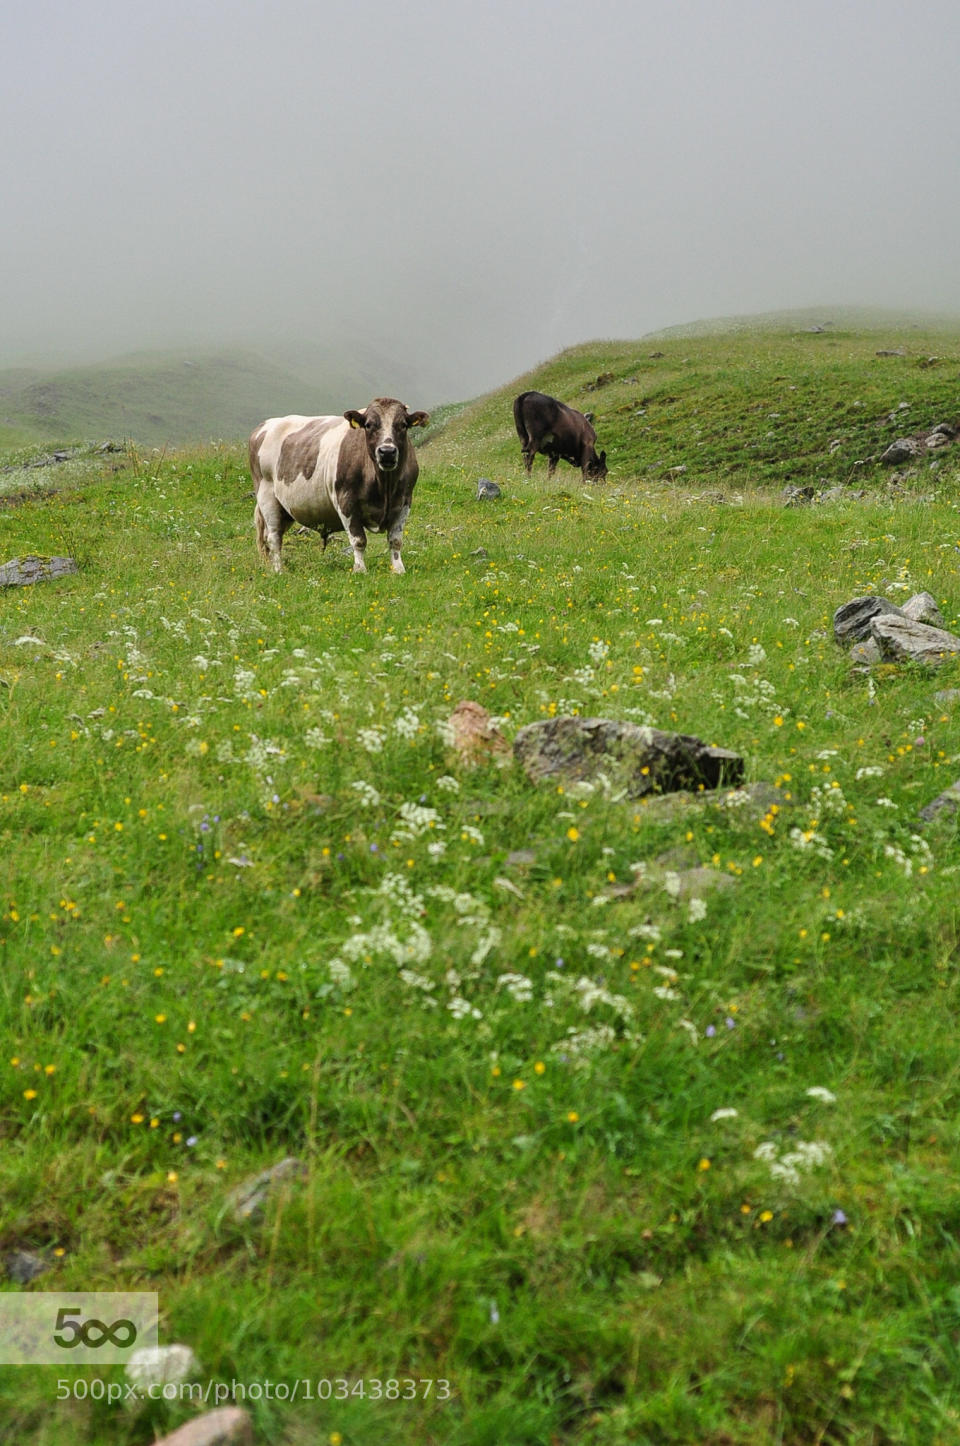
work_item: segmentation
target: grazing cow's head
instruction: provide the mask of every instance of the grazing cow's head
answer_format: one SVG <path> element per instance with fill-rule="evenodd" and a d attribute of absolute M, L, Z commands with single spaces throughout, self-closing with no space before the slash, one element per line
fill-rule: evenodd
<path fill-rule="evenodd" d="M 584 475 L 586 479 L 601 481 L 607 477 L 606 455 L 605 449 L 598 454 L 591 447 L 591 455 L 587 456 L 584 468 Z"/>
<path fill-rule="evenodd" d="M 383 472 L 394 472 L 402 462 L 405 454 L 408 427 L 424 426 L 429 419 L 428 414 L 421 411 L 410 413 L 404 404 L 394 399 L 376 398 L 362 411 L 351 409 L 343 413 L 351 427 L 363 429 L 369 455 L 378 469 Z"/>

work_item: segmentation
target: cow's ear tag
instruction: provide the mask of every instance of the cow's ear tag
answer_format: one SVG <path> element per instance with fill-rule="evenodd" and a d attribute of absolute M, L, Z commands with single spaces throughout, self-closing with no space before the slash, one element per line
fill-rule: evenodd
<path fill-rule="evenodd" d="M 350 426 L 355 429 L 359 429 L 360 424 L 355 417 L 350 417 Z"/>

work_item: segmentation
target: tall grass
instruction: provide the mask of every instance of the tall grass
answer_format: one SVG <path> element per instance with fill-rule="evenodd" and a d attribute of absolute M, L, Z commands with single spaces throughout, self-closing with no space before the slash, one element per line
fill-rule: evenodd
<path fill-rule="evenodd" d="M 535 376 L 545 390 L 596 401 L 597 431 L 615 464 L 610 483 L 585 490 L 572 470 L 526 482 L 504 392 L 456 414 L 426 447 L 399 580 L 375 537 L 361 578 L 338 543 L 291 534 L 280 578 L 259 566 L 240 448 L 171 455 L 0 513 L 4 558 L 28 551 L 74 555 L 77 577 L 6 593 L 0 645 L 0 835 L 5 863 L 0 980 L 6 1051 L 0 1063 L 0 1246 L 45 1252 L 54 1269 L 35 1288 L 159 1290 L 163 1340 L 188 1340 L 212 1383 L 312 1383 L 313 1398 L 247 1400 L 260 1440 L 449 1443 L 929 1442 L 957 1436 L 958 1170 L 956 822 L 921 831 L 918 810 L 959 775 L 957 704 L 934 695 L 959 683 L 957 665 L 854 672 L 831 638 L 832 610 L 857 593 L 931 591 L 959 628 L 957 465 L 948 459 L 889 492 L 875 463 L 866 500 L 785 510 L 774 489 L 806 436 L 818 470 L 838 429 L 867 410 L 875 433 L 852 434 L 848 460 L 886 434 L 890 373 L 869 392 L 876 339 L 844 338 L 834 364 L 820 337 L 664 341 L 660 360 L 686 412 L 665 453 L 617 398 L 658 392 L 632 343 L 566 353 Z M 756 807 L 727 798 L 642 805 L 585 789 L 534 788 L 513 766 L 466 766 L 452 747 L 446 720 L 464 697 L 483 703 L 504 733 L 558 713 L 613 716 L 695 734 L 743 754 L 749 782 L 770 785 Z M 2 1371 L 3 1439 L 44 1443 L 143 1443 L 193 1414 L 189 1403 L 56 1399 L 60 1368 Z M 229 1188 L 290 1153 L 305 1161 L 307 1178 L 276 1193 L 260 1223 L 234 1220 Z M 941 421 L 940 368 L 911 369 L 908 357 L 894 388 L 922 421 Z M 782 415 L 766 461 L 741 455 L 764 423 L 747 412 L 776 385 Z M 473 500 L 479 474 L 502 482 L 499 503 Z M 585 381 L 619 367 L 624 376 L 589 394 Z M 395 1401 L 371 1381 L 418 1383 Z M 700 452 L 703 472 L 664 474 Z M 345 1381 L 320 1401 L 317 1382 Z"/>

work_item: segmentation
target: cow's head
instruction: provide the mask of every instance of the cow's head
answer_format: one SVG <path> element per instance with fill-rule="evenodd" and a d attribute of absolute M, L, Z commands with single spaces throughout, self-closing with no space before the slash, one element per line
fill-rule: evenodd
<path fill-rule="evenodd" d="M 584 468 L 584 475 L 585 479 L 601 481 L 607 477 L 606 454 L 605 450 L 597 454 L 593 448 L 587 457 Z"/>
<path fill-rule="evenodd" d="M 369 455 L 378 469 L 389 473 L 395 471 L 401 464 L 405 455 L 408 429 L 413 426 L 424 426 L 429 419 L 428 414 L 421 411 L 410 413 L 404 404 L 394 399 L 376 398 L 362 411 L 351 409 L 343 413 L 351 426 L 363 430 Z"/>

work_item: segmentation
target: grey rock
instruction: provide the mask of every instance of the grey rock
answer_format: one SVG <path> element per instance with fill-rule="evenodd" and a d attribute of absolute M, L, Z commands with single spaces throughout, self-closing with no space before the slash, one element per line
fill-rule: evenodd
<path fill-rule="evenodd" d="M 925 591 L 912 596 L 903 604 L 902 611 L 905 616 L 911 620 L 937 628 L 942 628 L 945 621 L 935 600 L 929 592 Z"/>
<path fill-rule="evenodd" d="M 497 483 L 490 479 L 486 478 L 479 478 L 477 485 L 477 500 L 492 500 L 501 497 L 501 489 Z"/>
<path fill-rule="evenodd" d="M 934 695 L 934 699 L 941 707 L 951 707 L 960 703 L 960 689 L 953 688 L 937 691 Z"/>
<path fill-rule="evenodd" d="M 676 887 L 670 891 L 679 899 L 698 897 L 711 890 L 718 889 L 722 890 L 733 886 L 736 881 L 733 875 L 708 866 L 701 865 L 680 871 L 676 875 Z"/>
<path fill-rule="evenodd" d="M 186 1345 L 173 1343 L 154 1347 L 145 1347 L 132 1352 L 125 1366 L 125 1373 L 129 1381 L 142 1390 L 147 1390 L 151 1387 L 184 1381 L 200 1374 L 200 1364 L 191 1348 Z"/>
<path fill-rule="evenodd" d="M 505 860 L 505 866 L 510 867 L 526 867 L 535 864 L 537 860 L 537 856 L 534 850 L 526 848 L 511 851 L 507 856 Z"/>
<path fill-rule="evenodd" d="M 885 659 L 896 661 L 920 661 L 935 667 L 960 652 L 960 638 L 946 631 L 917 622 L 905 617 L 881 613 L 870 620 L 871 631 Z"/>
<path fill-rule="evenodd" d="M 281 1185 L 304 1177 L 307 1173 L 305 1165 L 295 1157 L 287 1157 L 276 1165 L 247 1180 L 230 1192 L 227 1202 L 236 1219 L 243 1221 L 255 1220 L 263 1211 L 270 1195 Z"/>
<path fill-rule="evenodd" d="M 0 566 L 0 587 L 29 585 L 40 581 L 53 580 L 78 572 L 77 564 L 73 559 L 66 557 L 56 557 L 42 558 L 33 554 L 22 559 L 14 559 Z"/>
<path fill-rule="evenodd" d="M 878 357 L 904 357 L 906 353 L 905 347 L 900 347 L 893 349 L 881 349 L 876 351 L 875 355 Z"/>
<path fill-rule="evenodd" d="M 879 644 L 871 637 L 861 642 L 854 644 L 849 653 L 850 659 L 854 664 L 868 667 L 881 661 L 883 656 Z"/>
<path fill-rule="evenodd" d="M 253 1446 L 253 1433 L 251 1419 L 247 1412 L 238 1407 L 223 1407 L 198 1417 L 156 1442 L 154 1446 Z"/>
<path fill-rule="evenodd" d="M 757 823 L 773 809 L 781 812 L 790 807 L 791 801 L 780 787 L 765 781 L 756 781 L 747 785 L 720 793 L 711 800 L 717 808 L 736 815 L 742 822 Z"/>
<path fill-rule="evenodd" d="M 743 775 L 743 759 L 729 750 L 712 747 L 694 736 L 671 733 L 616 720 L 562 716 L 522 727 L 514 739 L 514 756 L 533 783 L 593 781 L 602 775 L 613 790 L 623 790 L 629 798 L 688 789 L 713 789 L 738 783 Z"/>
<path fill-rule="evenodd" d="M 811 484 L 799 487 L 795 486 L 785 488 L 782 495 L 786 507 L 800 506 L 813 502 L 815 495 L 815 489 Z"/>
<path fill-rule="evenodd" d="M 897 465 L 905 463 L 917 457 L 921 451 L 919 445 L 913 438 L 899 438 L 889 445 L 881 455 L 880 462 L 886 465 Z"/>
<path fill-rule="evenodd" d="M 928 823 L 939 817 L 951 818 L 960 812 L 960 780 L 958 780 L 920 811 L 919 818 L 924 823 Z"/>
<path fill-rule="evenodd" d="M 851 600 L 836 609 L 833 619 L 834 637 L 841 646 L 863 641 L 870 637 L 870 623 L 875 616 L 882 613 L 891 613 L 899 616 L 903 615 L 901 610 L 884 598 L 876 595 L 868 595 Z"/>
<path fill-rule="evenodd" d="M 19 1284 L 27 1284 L 51 1268 L 51 1262 L 44 1257 L 31 1251 L 16 1250 L 4 1255 L 3 1264 L 8 1278 Z"/>
<path fill-rule="evenodd" d="M 936 449 L 949 445 L 952 438 L 943 432 L 935 431 L 927 435 L 925 441 L 928 449 Z"/>
<path fill-rule="evenodd" d="M 954 425 L 944 422 L 936 425 L 931 431 L 930 436 L 943 435 L 949 440 L 955 439 L 957 435 L 957 429 Z"/>

